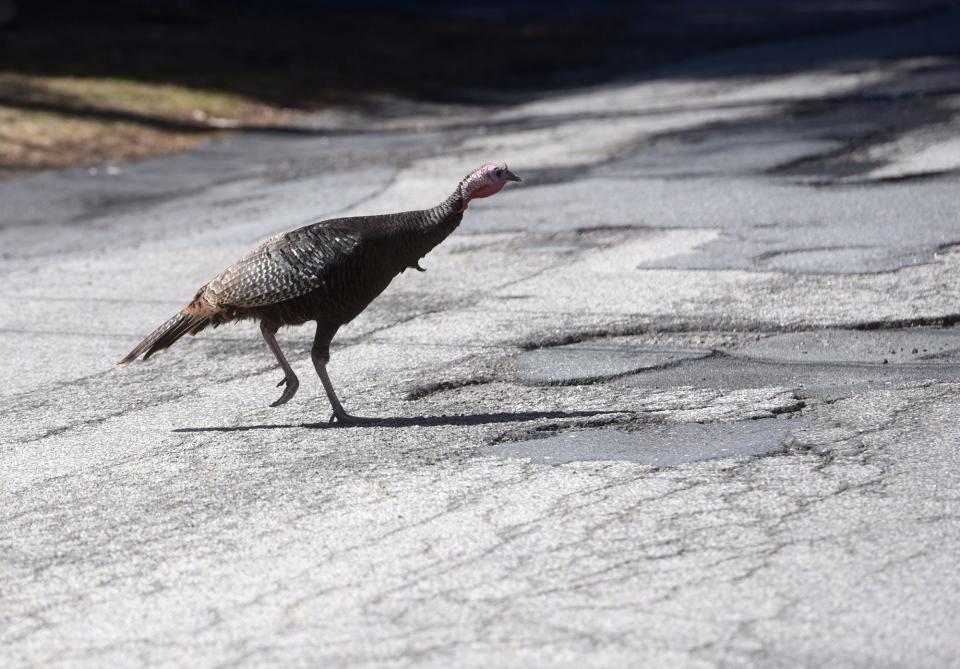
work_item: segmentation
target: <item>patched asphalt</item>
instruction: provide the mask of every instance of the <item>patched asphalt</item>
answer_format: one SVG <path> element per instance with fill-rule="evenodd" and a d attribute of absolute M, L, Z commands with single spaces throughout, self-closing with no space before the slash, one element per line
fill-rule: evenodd
<path fill-rule="evenodd" d="M 496 444 L 481 448 L 480 454 L 495 457 L 524 459 L 532 463 L 558 465 L 574 462 L 601 461 L 627 461 L 655 467 L 668 467 L 705 460 L 758 456 L 784 452 L 790 433 L 799 427 L 799 421 L 769 419 L 727 423 L 688 423 L 676 425 L 658 425 L 644 426 L 634 431 L 598 430 L 571 431 L 557 436 Z"/>

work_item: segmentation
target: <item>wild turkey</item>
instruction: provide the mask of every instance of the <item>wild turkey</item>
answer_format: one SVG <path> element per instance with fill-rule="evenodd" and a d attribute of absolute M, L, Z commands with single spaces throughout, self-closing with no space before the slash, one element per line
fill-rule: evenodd
<path fill-rule="evenodd" d="M 210 325 L 215 327 L 230 320 L 259 319 L 262 334 L 284 373 L 284 392 L 271 406 L 283 405 L 298 391 L 299 382 L 274 337 L 280 327 L 314 321 L 318 322 L 311 357 L 334 412 L 331 419 L 350 424 L 364 420 L 346 413 L 334 390 L 326 370 L 330 355 L 329 344 L 340 327 L 355 318 L 386 288 L 394 277 L 408 268 L 420 270 L 419 260 L 457 228 L 471 200 L 497 194 L 508 182 L 521 180 L 504 165 L 484 165 L 464 178 L 449 197 L 432 209 L 382 215 L 333 219 L 314 223 L 269 239 L 200 288 L 191 303 L 158 328 L 116 364 L 120 367 L 142 356 L 144 360 L 188 334 L 195 335 Z"/>

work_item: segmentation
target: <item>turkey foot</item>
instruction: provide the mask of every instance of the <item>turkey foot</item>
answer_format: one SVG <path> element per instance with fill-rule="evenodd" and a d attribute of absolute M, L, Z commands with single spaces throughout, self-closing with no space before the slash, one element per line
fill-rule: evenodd
<path fill-rule="evenodd" d="M 344 412 L 340 414 L 335 412 L 332 414 L 328 422 L 331 424 L 338 423 L 346 426 L 355 425 L 360 425 L 373 423 L 377 419 L 355 416 Z"/>
<path fill-rule="evenodd" d="M 280 398 L 269 405 L 272 407 L 277 407 L 289 401 L 297 392 L 299 385 L 298 378 L 294 375 L 285 376 L 276 386 L 279 387 L 284 385 L 286 386 Z"/>

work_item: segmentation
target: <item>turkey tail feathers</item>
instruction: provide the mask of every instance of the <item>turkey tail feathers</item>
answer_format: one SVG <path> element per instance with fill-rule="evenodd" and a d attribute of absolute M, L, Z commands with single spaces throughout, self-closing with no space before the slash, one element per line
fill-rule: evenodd
<path fill-rule="evenodd" d="M 136 346 L 128 355 L 115 364 L 120 368 L 143 355 L 143 360 L 147 359 L 157 352 L 168 347 L 186 334 L 196 334 L 205 328 L 210 322 L 209 317 L 190 314 L 186 309 L 173 316 Z"/>

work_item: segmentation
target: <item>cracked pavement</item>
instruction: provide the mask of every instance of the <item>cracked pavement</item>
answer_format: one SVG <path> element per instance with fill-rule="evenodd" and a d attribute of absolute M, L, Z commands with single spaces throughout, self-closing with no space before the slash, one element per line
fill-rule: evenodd
<path fill-rule="evenodd" d="M 3 416 L 0 420 L 0 662 L 5 666 L 846 666 L 955 667 L 960 653 L 960 450 L 960 229 L 958 225 L 960 12 L 950 8 L 903 20 L 727 50 L 661 66 L 634 80 L 445 115 L 415 104 L 404 118 L 346 118 L 337 133 L 239 134 L 192 153 L 104 170 L 52 171 L 1 184 Z M 254 325 L 241 324 L 185 339 L 147 363 L 116 370 L 111 364 L 191 297 L 198 286 L 261 239 L 312 219 L 424 207 L 440 201 L 470 168 L 503 159 L 526 181 L 470 208 L 460 229 L 425 259 L 426 274 L 407 272 L 334 340 L 331 374 L 349 411 L 379 418 L 371 427 L 328 426 L 328 407 L 309 363 L 310 328 L 284 329 L 278 336 L 301 379 L 300 394 L 283 408 L 270 409 L 280 373 Z"/>

